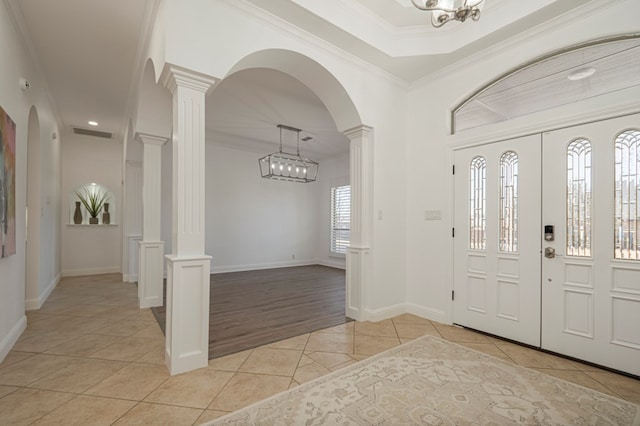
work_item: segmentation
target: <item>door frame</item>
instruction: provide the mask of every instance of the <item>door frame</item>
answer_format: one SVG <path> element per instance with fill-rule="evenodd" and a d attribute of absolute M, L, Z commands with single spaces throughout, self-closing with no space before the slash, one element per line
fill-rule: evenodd
<path fill-rule="evenodd" d="M 640 107 L 636 101 L 598 109 L 587 113 L 581 113 L 578 107 L 575 112 L 563 118 L 542 120 L 538 124 L 509 126 L 508 124 L 492 126 L 484 132 L 482 128 L 472 129 L 474 134 L 463 132 L 445 137 L 445 142 L 447 146 L 446 157 L 448 178 L 446 190 L 447 194 L 446 204 L 449 214 L 443 216 L 446 234 L 450 235 L 455 225 L 455 177 L 452 171 L 456 151 L 460 149 L 500 142 L 521 137 L 567 128 L 580 125 L 588 124 L 640 113 Z M 450 296 L 454 289 L 455 247 L 454 238 L 448 237 L 444 251 L 449 254 L 445 260 L 444 279 L 448 286 L 445 290 L 445 295 L 448 299 L 444 317 L 448 324 L 454 324 L 453 312 L 454 308 L 454 303 Z"/>

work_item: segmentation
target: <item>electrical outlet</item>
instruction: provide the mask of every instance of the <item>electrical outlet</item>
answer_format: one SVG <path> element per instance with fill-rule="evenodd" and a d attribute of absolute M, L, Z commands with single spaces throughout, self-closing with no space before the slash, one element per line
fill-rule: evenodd
<path fill-rule="evenodd" d="M 292 254 L 291 257 L 293 259 L 295 259 L 296 255 L 294 254 Z"/>

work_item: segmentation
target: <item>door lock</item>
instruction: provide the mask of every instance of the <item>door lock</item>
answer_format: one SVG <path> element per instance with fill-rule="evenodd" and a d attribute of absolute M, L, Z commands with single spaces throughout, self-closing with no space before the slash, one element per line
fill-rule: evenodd
<path fill-rule="evenodd" d="M 546 247 L 544 251 L 544 254 L 545 258 L 552 259 L 556 257 L 555 249 L 551 247 Z"/>

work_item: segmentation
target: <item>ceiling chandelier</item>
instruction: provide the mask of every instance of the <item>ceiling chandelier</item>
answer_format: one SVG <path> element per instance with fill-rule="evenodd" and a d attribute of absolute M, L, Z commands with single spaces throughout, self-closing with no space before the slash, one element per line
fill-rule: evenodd
<path fill-rule="evenodd" d="M 421 10 L 432 12 L 432 25 L 437 28 L 441 27 L 448 22 L 454 20 L 462 22 L 469 18 L 475 21 L 479 20 L 480 16 L 485 0 L 463 0 L 460 2 L 457 0 L 411 0 L 414 6 Z M 453 3 L 461 3 L 457 8 Z"/>
<path fill-rule="evenodd" d="M 316 180 L 319 164 L 314 161 L 300 155 L 300 129 L 280 124 L 276 126 L 280 129 L 280 144 L 279 151 L 265 156 L 259 159 L 259 167 L 263 178 L 305 183 L 312 182 Z M 283 130 L 296 133 L 297 143 L 297 149 L 296 154 L 284 152 L 282 146 L 283 134 Z"/>

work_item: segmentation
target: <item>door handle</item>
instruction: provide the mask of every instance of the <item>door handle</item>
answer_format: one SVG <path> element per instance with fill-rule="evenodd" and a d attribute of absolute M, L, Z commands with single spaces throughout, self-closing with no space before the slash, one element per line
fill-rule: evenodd
<path fill-rule="evenodd" d="M 556 257 L 560 257 L 563 255 L 559 254 L 556 254 L 555 248 L 549 247 L 545 247 L 544 252 L 544 254 L 545 258 L 552 259 Z"/>

